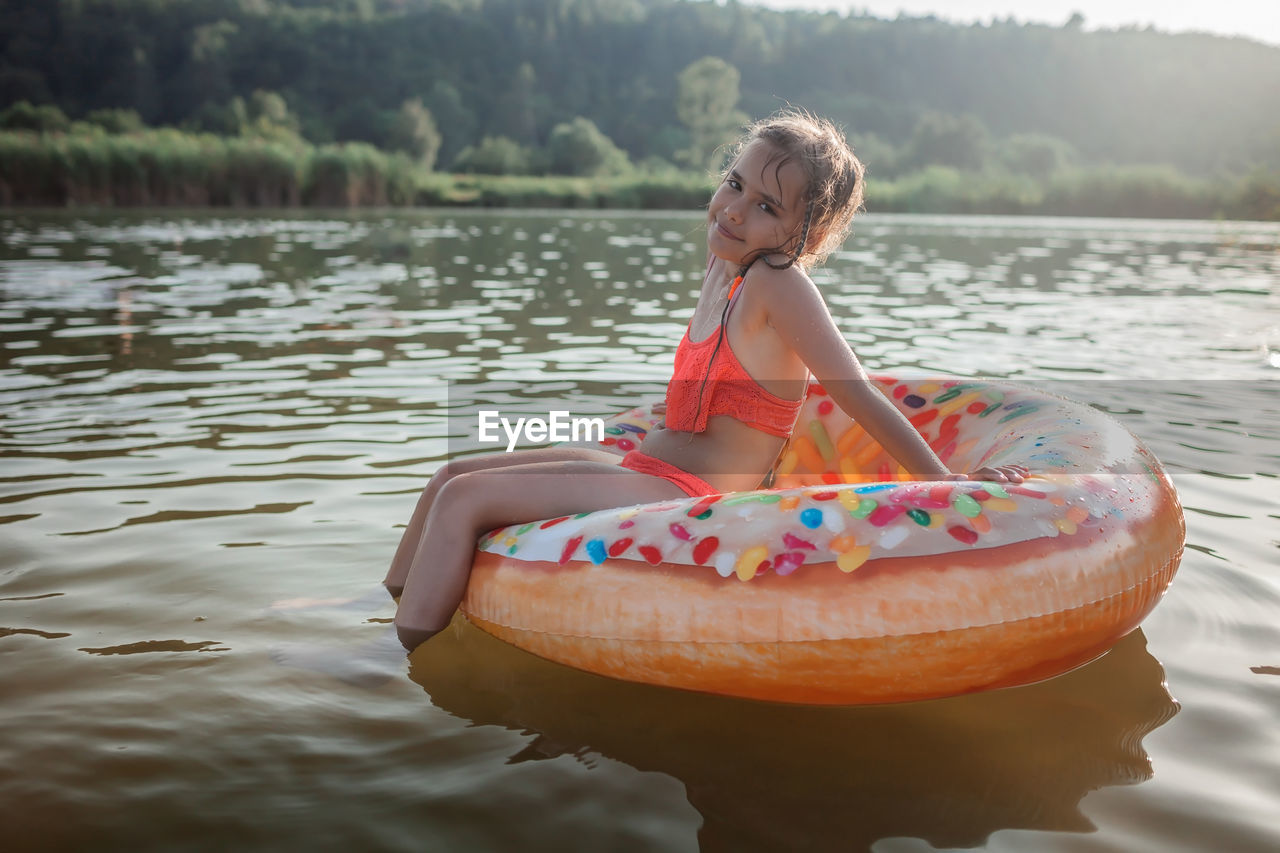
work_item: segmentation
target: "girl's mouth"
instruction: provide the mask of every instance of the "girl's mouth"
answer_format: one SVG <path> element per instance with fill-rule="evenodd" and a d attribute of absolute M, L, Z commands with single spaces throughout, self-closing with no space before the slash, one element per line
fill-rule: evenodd
<path fill-rule="evenodd" d="M 718 221 L 716 221 L 715 225 L 720 234 L 728 239 L 740 242 L 742 239 L 733 232 L 726 228 Z"/>

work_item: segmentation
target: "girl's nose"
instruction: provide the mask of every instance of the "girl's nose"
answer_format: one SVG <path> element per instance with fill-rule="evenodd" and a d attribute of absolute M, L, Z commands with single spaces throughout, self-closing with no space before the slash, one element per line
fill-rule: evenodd
<path fill-rule="evenodd" d="M 727 218 L 736 223 L 742 222 L 742 215 L 741 200 L 735 200 L 726 206 L 725 211 Z"/>

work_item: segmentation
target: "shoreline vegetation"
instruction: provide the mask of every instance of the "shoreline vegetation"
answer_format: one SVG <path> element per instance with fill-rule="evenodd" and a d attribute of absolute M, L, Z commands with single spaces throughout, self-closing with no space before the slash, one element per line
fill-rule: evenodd
<path fill-rule="evenodd" d="M 163 128 L 117 133 L 83 127 L 64 132 L 0 131 L 0 207 L 350 207 L 383 206 L 660 209 L 695 209 L 704 203 L 716 181 L 710 172 L 632 167 L 612 174 L 590 176 L 447 173 L 428 170 L 403 153 L 384 151 L 365 143 L 312 144 L 297 138 L 282 140 L 250 136 L 221 136 Z M 872 161 L 868 173 L 867 210 L 884 213 L 1102 216 L 1280 221 L 1280 172 L 1260 169 L 1243 176 L 1193 178 L 1168 165 L 1072 165 L 1038 177 L 995 169 L 976 171 L 933 165 L 891 178 L 877 179 Z"/>
<path fill-rule="evenodd" d="M 1280 221 L 1280 122 L 1273 107 L 1280 82 L 1280 48 L 1252 40 L 1133 27 L 1090 28 L 1079 12 L 1057 25 L 1004 18 L 969 25 L 901 14 L 890 21 L 865 12 L 777 11 L 745 3 L 692 0 L 9 0 L 0 27 L 0 207 L 292 207 L 398 206 L 690 210 L 703 205 L 742 126 L 793 104 L 842 126 L 868 170 L 867 210 L 876 213 L 1102 216 Z"/>

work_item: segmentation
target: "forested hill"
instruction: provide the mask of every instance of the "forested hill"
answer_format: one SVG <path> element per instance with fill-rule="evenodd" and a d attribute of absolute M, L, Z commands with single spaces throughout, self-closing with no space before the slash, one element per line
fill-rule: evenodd
<path fill-rule="evenodd" d="M 1248 40 L 1142 30 L 1088 31 L 1078 19 L 1056 27 L 1008 22 L 960 27 L 928 18 L 885 20 L 865 16 L 771 11 L 744 4 L 656 0 L 3 0 L 0 18 L 0 107 L 24 101 L 55 105 L 73 119 L 106 108 L 133 109 L 146 124 L 230 133 L 254 94 L 274 96 L 275 109 L 312 143 L 362 139 L 384 148 L 404 102 L 420 98 L 442 136 L 436 168 L 448 168 L 459 151 L 489 135 L 532 147 L 543 145 L 554 128 L 577 117 L 587 117 L 637 163 L 651 157 L 679 163 L 698 130 L 677 108 L 679 74 L 703 57 L 718 57 L 731 67 L 727 79 L 704 80 L 714 106 L 715 86 L 732 98 L 732 69 L 740 73 L 738 110 L 759 117 L 788 102 L 826 114 L 846 125 L 881 175 L 929 161 L 969 168 L 981 145 L 1025 134 L 1082 162 L 1165 163 L 1197 176 L 1280 164 L 1280 49 Z"/>
<path fill-rule="evenodd" d="M 739 109 L 757 117 L 788 101 L 832 116 L 873 147 L 880 140 L 901 149 L 924 116 L 971 117 L 955 127 L 997 138 L 1023 133 L 1041 133 L 1069 143 L 1080 158 L 1118 163 L 1169 163 L 1194 173 L 1246 169 L 1280 155 L 1280 49 L 1236 38 L 1137 31 L 1087 32 L 1076 21 L 1055 27 L 1010 22 L 964 27 L 927 18 L 887 20 L 831 14 L 774 12 L 749 5 L 663 0 L 4 0 L 0 30 L 0 106 L 23 100 L 57 105 L 73 118 L 101 108 L 132 108 L 148 123 L 218 129 L 233 98 L 261 90 L 280 93 L 308 141 L 363 140 L 380 144 L 402 102 L 419 96 L 444 137 L 440 163 L 486 135 L 538 146 L 560 122 L 587 117 L 634 159 L 675 157 L 687 144 L 689 130 L 676 111 L 677 76 L 695 60 L 716 55 L 741 73 Z M 962 134 L 949 158 L 967 166 Z"/>

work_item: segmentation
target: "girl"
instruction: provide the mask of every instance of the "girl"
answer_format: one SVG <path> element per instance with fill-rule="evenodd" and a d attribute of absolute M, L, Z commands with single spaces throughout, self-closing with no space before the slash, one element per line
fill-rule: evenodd
<path fill-rule="evenodd" d="M 710 202 L 706 220 L 709 261 L 694 314 L 676 353 L 674 374 L 667 391 L 665 424 L 651 430 L 640 447 L 621 459 L 603 450 L 553 447 L 450 461 L 429 480 L 407 528 L 384 582 L 393 595 L 401 594 L 395 625 L 402 644 L 411 651 L 448 624 L 465 591 L 477 537 L 489 530 L 513 523 L 683 497 L 758 488 L 792 430 L 810 373 L 825 386 L 831 397 L 912 474 L 923 479 L 966 479 L 949 471 L 901 413 L 876 390 L 840 332 L 807 270 L 843 242 L 863 197 L 863 168 L 839 131 L 828 122 L 799 112 L 786 112 L 753 125 L 744 137 Z M 967 478 L 1020 483 L 1028 472 L 1020 465 L 974 471 Z"/>

